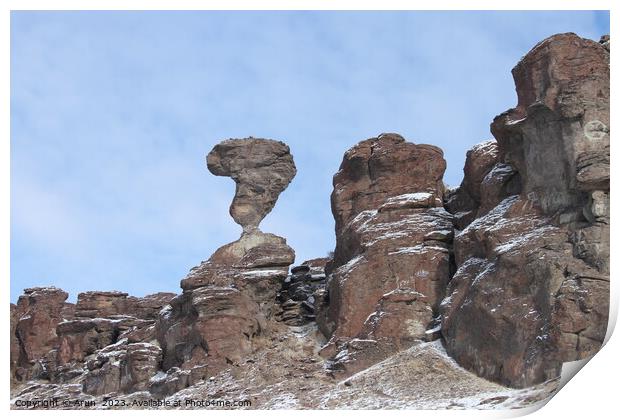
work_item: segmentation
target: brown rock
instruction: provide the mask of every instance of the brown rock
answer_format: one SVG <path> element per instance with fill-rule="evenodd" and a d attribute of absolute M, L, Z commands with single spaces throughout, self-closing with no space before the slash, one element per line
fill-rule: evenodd
<path fill-rule="evenodd" d="M 155 324 L 153 320 L 144 320 L 129 316 L 118 315 L 113 318 L 80 319 L 58 323 L 57 334 L 59 338 L 59 344 L 56 356 L 58 365 L 84 361 L 87 356 L 116 342 L 125 337 L 128 342 L 136 342 L 135 337 L 142 332 L 146 331 Z M 149 341 L 155 336 L 151 328 L 150 335 L 142 334 L 143 341 Z"/>
<path fill-rule="evenodd" d="M 243 227 L 244 232 L 249 232 L 257 229 L 260 222 L 273 208 L 280 193 L 285 189 L 296 174 L 296 169 L 288 145 L 278 141 L 262 139 L 256 139 L 251 137 L 244 139 L 231 139 L 223 141 L 214 147 L 207 157 L 207 167 L 214 175 L 231 177 L 236 182 L 236 189 L 235 196 L 230 208 L 230 213 L 234 220 Z"/>
<path fill-rule="evenodd" d="M 15 328 L 14 332 L 17 342 L 12 340 L 13 358 L 17 357 L 15 363 L 17 380 L 26 380 L 33 374 L 32 369 L 35 363 L 58 345 L 58 338 L 56 334 L 56 327 L 62 320 L 62 313 L 68 294 L 62 290 L 54 287 L 35 287 L 24 290 L 24 294 L 18 300 L 17 304 L 12 313 Z"/>
<path fill-rule="evenodd" d="M 345 370 L 351 372 L 375 361 L 373 354 L 388 354 L 395 349 L 424 338 L 427 326 L 432 322 L 444 293 L 450 272 L 449 251 L 452 233 L 452 217 L 442 207 L 443 184 L 441 180 L 445 166 L 441 150 L 432 146 L 411 144 L 396 134 L 388 134 L 361 142 L 346 153 L 339 171 L 334 177 L 334 191 L 332 195 L 332 208 L 336 222 L 336 247 L 333 264 L 330 262 L 327 295 L 319 305 L 317 321 L 321 330 L 331 340 L 321 353 L 327 357 L 335 357 L 350 339 L 375 340 L 382 349 L 362 352 L 353 365 Z"/>
<path fill-rule="evenodd" d="M 436 195 L 435 199 L 440 200 L 443 190 L 442 176 L 446 168 L 442 150 L 432 145 L 417 145 L 405 142 L 404 138 L 397 134 L 383 134 L 378 137 L 365 140 L 346 152 L 339 170 L 334 176 L 334 190 L 331 196 L 331 204 L 336 224 L 336 233 L 341 232 L 350 221 L 364 210 L 376 210 L 390 198 L 414 192 L 429 192 Z"/>
<path fill-rule="evenodd" d="M 112 345 L 106 347 L 96 354 L 96 358 L 90 360 L 87 365 L 89 371 L 83 381 L 83 392 L 92 395 L 98 395 L 121 392 L 126 393 L 145 390 L 149 387 L 151 378 L 158 372 L 162 353 L 158 346 L 148 343 L 137 343 L 129 344 L 125 341 L 120 341 Z"/>
<path fill-rule="evenodd" d="M 466 173 L 462 187 L 480 182 L 477 218 L 467 225 L 454 239 L 455 260 L 458 268 L 449 285 L 448 296 L 442 303 L 442 332 L 448 353 L 460 364 L 481 376 L 514 387 L 527 387 L 558 376 L 563 362 L 590 356 L 596 352 L 604 340 L 609 308 L 609 101 L 609 53 L 601 44 L 582 39 L 573 34 L 562 34 L 546 39 L 529 52 L 513 70 L 519 101 L 517 107 L 497 117 L 491 127 L 498 144 L 498 160 L 483 178 Z M 450 211 L 460 210 L 457 204 Z"/>
<path fill-rule="evenodd" d="M 115 291 L 90 291 L 83 292 L 78 295 L 77 303 L 75 309 L 75 316 L 78 318 L 105 318 L 114 315 L 123 314 L 127 312 L 127 293 Z"/>
<path fill-rule="evenodd" d="M 211 286 L 198 288 L 187 291 L 173 299 L 168 307 L 163 310 L 158 327 L 159 341 L 162 345 L 164 354 L 163 363 L 164 370 L 174 367 L 191 368 L 200 364 L 208 364 L 214 370 L 220 369 L 228 363 L 238 363 L 244 355 L 250 354 L 252 347 L 251 338 L 260 332 L 262 316 L 257 303 L 252 301 L 247 295 L 232 287 L 220 288 Z"/>
<path fill-rule="evenodd" d="M 20 315 L 17 310 L 17 306 L 11 302 L 10 307 L 10 371 L 11 381 L 15 380 L 15 372 L 18 367 L 18 365 L 20 354 L 20 344 L 16 334 L 17 325 Z"/>
<path fill-rule="evenodd" d="M 265 314 L 269 316 L 272 312 L 277 290 L 280 284 L 287 277 L 289 265 L 294 261 L 295 256 L 294 252 L 286 243 L 285 239 L 272 234 L 268 234 L 258 231 L 242 234 L 240 239 L 217 250 L 210 259 L 191 269 L 189 273 L 181 282 L 181 286 L 185 292 L 205 286 L 222 287 L 233 287 L 241 291 L 253 300 L 260 303 Z"/>
<path fill-rule="evenodd" d="M 132 316 L 141 319 L 156 319 L 159 312 L 176 294 L 167 292 L 161 292 L 141 297 L 129 296 L 127 293 L 115 291 L 91 291 L 78 294 L 78 300 L 74 310 L 75 317 L 83 319 L 102 318 L 108 318 L 120 315 Z"/>
<path fill-rule="evenodd" d="M 176 293 L 165 292 L 161 292 L 152 294 L 142 297 L 127 296 L 127 311 L 123 313 L 140 319 L 149 320 L 156 320 L 161 309 L 169 303 L 171 299 L 175 297 Z"/>
<path fill-rule="evenodd" d="M 57 333 L 60 343 L 58 348 L 57 359 L 60 365 L 75 361 L 83 361 L 85 357 L 116 342 L 119 332 L 115 322 L 109 319 L 103 319 L 100 318 L 91 320 L 80 320 L 68 321 L 60 323 L 57 328 Z"/>
<path fill-rule="evenodd" d="M 590 191 L 609 190 L 609 52 L 599 43 L 569 33 L 551 36 L 537 45 L 512 69 L 518 96 L 518 106 L 496 117 L 491 125 L 491 129 L 498 143 L 501 160 L 512 165 L 519 173 L 523 181 L 523 193 L 535 196 L 538 203 L 546 214 L 574 206 L 583 207 Z"/>
<path fill-rule="evenodd" d="M 463 180 L 458 188 L 445 195 L 445 208 L 454 215 L 454 224 L 457 229 L 462 230 L 477 217 L 481 217 L 507 197 L 520 192 L 520 179 L 517 172 L 509 165 L 499 161 L 497 143 L 494 139 L 477 145 L 467 152 Z"/>

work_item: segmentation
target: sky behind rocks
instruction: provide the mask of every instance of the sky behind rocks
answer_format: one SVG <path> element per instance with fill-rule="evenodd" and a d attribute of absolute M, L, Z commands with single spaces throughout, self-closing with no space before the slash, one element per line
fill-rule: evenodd
<path fill-rule="evenodd" d="M 122 290 L 138 296 L 159 291 L 178 291 L 181 277 L 220 246 L 237 239 L 241 232 L 227 212 L 235 191 L 232 179 L 212 176 L 205 167 L 205 155 L 222 139 L 252 136 L 281 140 L 289 144 L 299 172 L 260 228 L 287 238 L 297 254 L 297 262 L 326 255 L 335 244 L 330 206 L 331 180 L 346 150 L 357 142 L 384 132 L 397 132 L 414 143 L 431 143 L 443 148 L 448 167 L 444 179 L 448 185 L 459 185 L 467 148 L 491 137 L 488 126 L 494 117 L 517 103 L 510 70 L 531 47 L 551 34 L 570 31 L 595 40 L 610 31 L 608 12 L 571 12 L 13 12 L 11 22 L 11 298 L 14 302 L 25 286 L 54 285 L 69 291 L 73 301 L 80 290 Z"/>

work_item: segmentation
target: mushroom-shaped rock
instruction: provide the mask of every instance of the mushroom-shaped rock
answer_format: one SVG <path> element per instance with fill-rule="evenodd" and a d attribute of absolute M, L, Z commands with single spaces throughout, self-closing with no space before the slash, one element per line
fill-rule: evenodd
<path fill-rule="evenodd" d="M 234 199 L 230 207 L 230 213 L 234 220 L 243 227 L 244 232 L 256 230 L 260 222 L 273 208 L 280 194 L 289 184 L 296 174 L 296 168 L 288 146 L 282 142 L 273 140 L 253 138 L 243 139 L 230 139 L 217 144 L 207 156 L 207 167 L 214 175 L 231 177 L 236 183 L 236 190 Z"/>
<path fill-rule="evenodd" d="M 158 339 L 163 345 L 163 368 L 181 368 L 184 372 L 208 364 L 210 373 L 214 373 L 232 363 L 236 363 L 253 351 L 252 339 L 263 331 L 265 322 L 273 316 L 276 309 L 276 294 L 295 258 L 295 253 L 287 244 L 285 239 L 274 234 L 261 232 L 258 228 L 259 223 L 273 208 L 279 195 L 288 185 L 297 172 L 288 146 L 279 141 L 249 138 L 227 140 L 216 145 L 207 157 L 208 168 L 214 175 L 233 177 L 237 185 L 235 197 L 230 208 L 230 214 L 244 229 L 239 239 L 216 250 L 208 260 L 193 268 L 181 282 L 183 293 L 175 298 L 160 313 L 156 329 Z M 173 377 L 156 381 L 152 386 L 156 393 L 161 394 L 178 388 L 168 383 Z"/>

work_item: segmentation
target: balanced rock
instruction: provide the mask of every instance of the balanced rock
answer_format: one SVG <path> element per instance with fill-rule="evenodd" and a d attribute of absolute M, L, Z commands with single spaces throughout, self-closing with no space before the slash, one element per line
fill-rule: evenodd
<path fill-rule="evenodd" d="M 297 171 L 287 145 L 279 141 L 249 138 L 226 140 L 215 146 L 206 159 L 209 170 L 216 175 L 229 176 L 235 180 L 237 188 L 230 210 L 233 219 L 244 228 L 240 239 L 219 248 L 208 260 L 193 268 L 181 282 L 183 293 L 175 298 L 161 311 L 156 329 L 159 342 L 163 344 L 163 369 L 178 368 L 185 372 L 206 365 L 211 375 L 229 364 L 238 363 L 244 356 L 252 352 L 253 338 L 263 330 L 266 318 L 271 318 L 276 312 L 276 294 L 283 280 L 287 277 L 289 265 L 293 263 L 295 255 L 284 239 L 273 234 L 260 232 L 258 224 L 274 206 L 279 195 L 288 185 Z M 171 378 L 163 379 L 152 386 L 160 393 L 176 387 L 181 380 Z M 170 385 L 171 380 L 177 385 Z"/>
<path fill-rule="evenodd" d="M 331 340 L 321 353 L 326 357 L 333 357 L 337 354 L 344 355 L 350 339 L 373 340 L 390 351 L 370 350 L 372 346 L 363 346 L 369 353 L 365 363 L 363 354 L 358 354 L 346 373 L 351 373 L 377 361 L 377 354 L 385 355 L 425 337 L 425 332 L 436 316 L 450 275 L 450 252 L 452 229 L 452 216 L 442 208 L 443 187 L 442 178 L 446 166 L 441 149 L 433 146 L 408 143 L 398 134 L 386 134 L 363 141 L 346 152 L 338 173 L 334 177 L 334 189 L 331 197 L 332 209 L 336 223 L 336 247 L 333 261 L 329 265 L 327 292 L 319 306 L 317 317 L 320 329 Z M 346 365 L 334 359 L 332 366 L 342 367 Z"/>
<path fill-rule="evenodd" d="M 236 183 L 235 197 L 230 207 L 230 213 L 234 220 L 243 227 L 244 232 L 256 229 L 261 221 L 273 208 L 280 194 L 288 185 L 296 174 L 296 168 L 288 146 L 282 142 L 264 139 L 256 139 L 251 137 L 244 139 L 230 139 L 217 144 L 207 157 L 208 168 L 214 175 L 231 177 Z"/>
<path fill-rule="evenodd" d="M 478 171 L 465 171 L 465 179 L 447 206 L 464 229 L 454 237 L 454 254 L 457 270 L 449 285 L 447 295 L 441 306 L 441 327 L 447 351 L 458 363 L 481 376 L 514 387 L 526 387 L 557 377 L 564 362 L 591 356 L 599 349 L 605 336 L 609 305 L 609 51 L 601 44 L 570 34 L 560 34 L 542 41 L 523 58 L 513 71 L 518 97 L 518 106 L 496 117 L 490 127 L 498 143 L 485 143 L 468 154 L 468 159 L 487 149 L 486 156 Z M 458 197 L 471 197 L 470 202 Z"/>
<path fill-rule="evenodd" d="M 279 195 L 288 185 L 297 172 L 288 147 L 280 141 L 250 138 L 244 139 L 232 139 L 223 141 L 214 147 L 207 157 L 207 164 L 210 171 L 216 175 L 229 176 L 236 181 L 236 191 L 230 210 L 232 218 L 243 227 L 243 232 L 239 240 L 220 247 L 208 260 L 193 268 L 180 284 L 184 291 L 206 286 L 226 287 L 231 286 L 245 291 L 257 301 L 273 302 L 278 284 L 288 275 L 288 268 L 295 258 L 294 252 L 286 243 L 285 239 L 275 235 L 261 232 L 258 228 L 260 221 L 272 210 Z"/>

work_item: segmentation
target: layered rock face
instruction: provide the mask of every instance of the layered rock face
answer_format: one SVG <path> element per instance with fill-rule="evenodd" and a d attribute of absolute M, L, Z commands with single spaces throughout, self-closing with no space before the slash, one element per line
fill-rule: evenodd
<path fill-rule="evenodd" d="M 443 334 L 447 350 L 461 365 L 484 377 L 515 387 L 526 387 L 558 376 L 562 363 L 590 356 L 598 350 L 604 340 L 609 310 L 609 51 L 607 46 L 569 34 L 560 34 L 544 40 L 528 53 L 513 70 L 518 96 L 518 106 L 496 117 L 490 127 L 496 139 L 478 146 L 468 153 L 464 180 L 459 189 L 447 196 L 447 208 L 454 213 L 458 230 L 454 240 L 455 260 L 458 268 L 448 287 L 448 296 L 441 305 Z"/>
<path fill-rule="evenodd" d="M 12 310 L 12 328 L 11 357 L 12 381 L 21 382 L 31 379 L 45 380 L 55 383 L 80 383 L 85 392 L 95 395 L 112 392 L 127 392 L 144 389 L 147 385 L 150 372 L 155 372 L 160 368 L 161 350 L 157 344 L 149 343 L 155 339 L 155 324 L 159 311 L 176 294 L 170 293 L 160 293 L 139 298 L 120 292 L 87 292 L 79 294 L 76 306 L 65 302 L 69 294 L 60 289 L 51 287 L 39 288 L 26 289 Z"/>
<path fill-rule="evenodd" d="M 57 325 L 63 321 L 63 311 L 68 294 L 62 290 L 54 287 L 35 287 L 26 289 L 15 306 L 11 306 L 11 368 L 12 378 L 21 381 L 39 376 L 42 372 L 42 367 L 39 361 L 45 357 L 47 353 L 57 347 L 59 341 L 56 331 Z"/>
<path fill-rule="evenodd" d="M 167 309 L 162 312 L 158 326 L 158 339 L 163 347 L 163 368 L 191 369 L 196 366 L 207 366 L 213 374 L 230 364 L 239 363 L 243 357 L 251 353 L 253 340 L 265 326 L 265 320 L 276 313 L 276 293 L 288 274 L 288 268 L 295 258 L 294 252 L 286 243 L 286 239 L 258 230 L 259 223 L 273 207 L 279 195 L 291 181 L 297 171 L 288 147 L 279 141 L 249 138 L 227 140 L 216 145 L 207 157 L 208 169 L 216 175 L 229 176 L 235 180 L 237 187 L 230 211 L 231 215 L 244 229 L 239 240 L 221 247 L 208 260 L 193 268 L 181 282 L 183 293 L 172 301 Z"/>
<path fill-rule="evenodd" d="M 318 319 L 320 328 L 331 340 L 321 353 L 327 357 L 337 356 L 333 366 L 348 372 L 358 370 L 397 349 L 424 337 L 435 317 L 450 274 L 450 249 L 452 237 L 452 216 L 442 208 L 443 187 L 442 178 L 446 165 L 441 149 L 433 146 L 408 143 L 398 134 L 385 134 L 361 142 L 346 152 L 338 173 L 334 177 L 334 189 L 331 197 L 332 209 L 336 222 L 336 234 L 337 242 L 333 260 L 330 264 L 327 294 L 322 303 Z"/>

